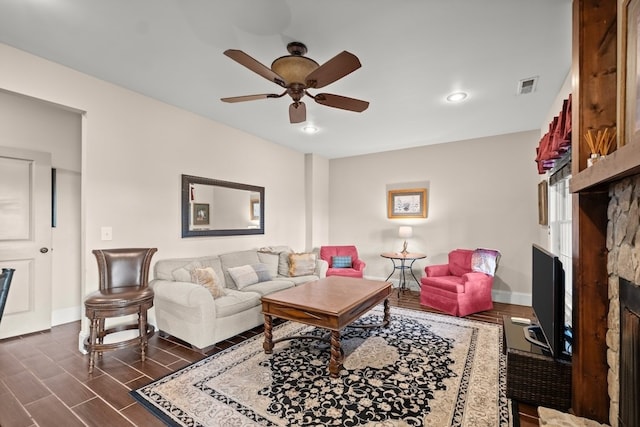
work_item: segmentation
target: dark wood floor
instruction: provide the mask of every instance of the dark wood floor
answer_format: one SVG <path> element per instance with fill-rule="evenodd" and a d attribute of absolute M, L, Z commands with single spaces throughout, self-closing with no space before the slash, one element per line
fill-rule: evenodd
<path fill-rule="evenodd" d="M 180 343 L 161 338 L 156 334 L 150 342 L 149 357 L 144 363 L 140 362 L 138 353 L 132 348 L 105 353 L 93 375 L 88 374 L 88 357 L 78 352 L 78 338 L 81 322 L 73 322 L 42 332 L 0 341 L 0 427 L 45 426 L 161 426 L 165 425 L 130 398 L 129 391 L 205 357 Z M 473 319 L 500 324 L 503 315 L 530 316 L 530 308 L 513 305 L 496 303 L 493 310 L 468 317 Z M 419 310 L 428 310 L 419 304 L 418 292 L 408 291 L 398 298 L 395 293 L 391 300 L 392 305 Z M 520 426 L 525 427 L 538 426 L 535 407 L 520 405 Z M 221 343 L 207 354 L 212 354 L 262 332 L 262 328 L 258 327 L 242 335 Z"/>

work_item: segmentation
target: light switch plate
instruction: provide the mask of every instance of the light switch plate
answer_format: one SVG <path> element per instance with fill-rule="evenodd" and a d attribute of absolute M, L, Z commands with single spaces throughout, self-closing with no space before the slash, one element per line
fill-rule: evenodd
<path fill-rule="evenodd" d="M 112 227 L 107 226 L 103 226 L 102 228 L 101 226 L 101 240 L 104 241 L 111 241 L 113 236 L 112 233 Z"/>

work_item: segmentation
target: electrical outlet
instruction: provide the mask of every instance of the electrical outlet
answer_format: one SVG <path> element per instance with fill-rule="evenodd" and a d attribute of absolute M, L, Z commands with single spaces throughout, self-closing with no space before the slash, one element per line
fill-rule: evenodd
<path fill-rule="evenodd" d="M 112 227 L 107 226 L 103 226 L 102 228 L 101 226 L 101 240 L 104 241 L 111 241 L 113 236 L 112 235 Z"/>

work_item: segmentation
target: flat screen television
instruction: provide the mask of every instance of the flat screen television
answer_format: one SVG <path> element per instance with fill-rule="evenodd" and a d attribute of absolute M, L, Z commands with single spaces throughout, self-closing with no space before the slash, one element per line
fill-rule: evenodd
<path fill-rule="evenodd" d="M 560 258 L 534 243 L 532 247 L 532 307 L 537 319 L 537 323 L 525 329 L 525 337 L 530 341 L 542 347 L 546 347 L 553 357 L 557 359 L 570 359 L 565 332 L 565 317 L 564 313 L 565 299 L 564 271 Z"/>

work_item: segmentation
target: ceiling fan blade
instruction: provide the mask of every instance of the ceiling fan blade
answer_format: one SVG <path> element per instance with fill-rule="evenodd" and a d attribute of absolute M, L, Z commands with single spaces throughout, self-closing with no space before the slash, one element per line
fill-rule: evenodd
<path fill-rule="evenodd" d="M 347 110 L 358 112 L 361 112 L 367 109 L 369 105 L 369 102 L 357 99 L 332 94 L 322 93 L 316 95 L 313 97 L 317 103 L 327 106 Z"/>
<path fill-rule="evenodd" d="M 283 78 L 266 66 L 240 50 L 229 49 L 223 52 L 224 54 L 252 71 L 273 82 L 285 88 L 285 83 Z"/>
<path fill-rule="evenodd" d="M 261 99 L 272 98 L 277 98 L 283 95 L 271 94 L 257 94 L 255 95 L 251 95 L 232 97 L 221 98 L 221 101 L 231 103 L 249 101 Z"/>
<path fill-rule="evenodd" d="M 295 102 L 290 105 L 289 109 L 290 123 L 294 124 L 295 123 L 300 123 L 306 121 L 306 107 L 304 103 L 302 102 L 295 103 Z"/>
<path fill-rule="evenodd" d="M 306 84 L 308 88 L 321 88 L 347 75 L 361 67 L 361 64 L 358 58 L 354 55 L 346 51 L 343 51 L 311 72 L 306 78 Z"/>

